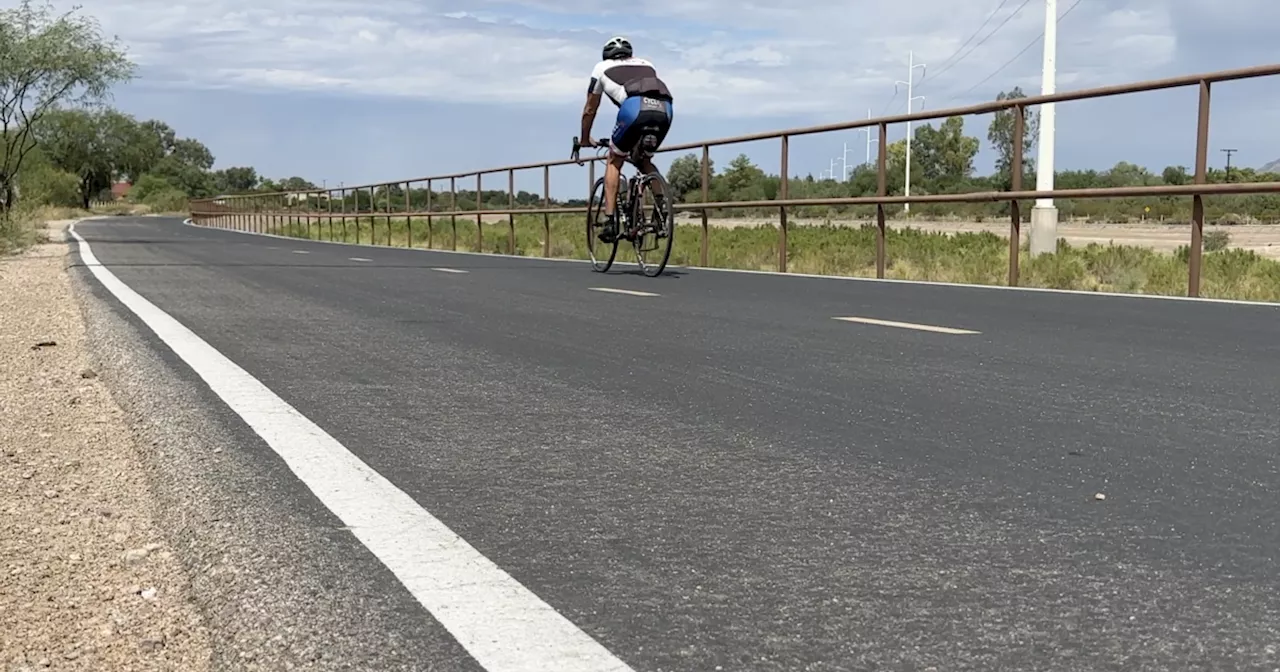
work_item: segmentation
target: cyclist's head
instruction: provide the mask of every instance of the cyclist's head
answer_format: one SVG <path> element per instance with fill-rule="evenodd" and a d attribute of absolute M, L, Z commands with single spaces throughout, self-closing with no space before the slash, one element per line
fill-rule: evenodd
<path fill-rule="evenodd" d="M 631 45 L 627 39 L 619 36 L 615 36 L 606 43 L 602 51 L 602 60 L 613 60 L 631 57 L 633 53 Z"/>

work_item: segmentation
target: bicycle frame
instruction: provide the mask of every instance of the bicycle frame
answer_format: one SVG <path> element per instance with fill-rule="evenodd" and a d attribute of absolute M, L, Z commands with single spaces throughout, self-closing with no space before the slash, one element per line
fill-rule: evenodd
<path fill-rule="evenodd" d="M 588 250 L 592 257 L 593 265 L 598 272 L 605 272 L 612 265 L 619 240 L 628 240 L 632 243 L 643 273 L 651 278 L 662 273 L 670 256 L 675 230 L 673 217 L 668 206 L 659 206 L 655 200 L 655 223 L 659 221 L 657 212 L 662 214 L 661 223 L 653 227 L 642 212 L 644 187 L 651 181 L 660 184 L 664 199 L 670 195 L 670 189 L 660 172 L 646 173 L 639 164 L 643 160 L 651 160 L 653 154 L 646 151 L 642 140 L 623 161 L 633 165 L 637 172 L 629 177 L 620 169 L 619 178 L 626 181 L 626 188 L 618 191 L 613 212 L 618 228 L 612 241 L 604 244 L 612 244 L 612 250 L 603 264 L 597 262 L 593 246 L 595 242 L 590 204 L 594 199 L 588 200 Z M 661 261 L 654 266 L 646 262 L 644 253 L 657 250 L 662 238 L 666 238 L 666 249 L 661 254 Z M 576 136 L 573 140 L 572 160 L 582 165 L 579 155 L 581 146 Z M 607 151 L 611 142 L 608 138 L 596 142 L 596 147 Z M 601 176 L 592 187 L 592 194 L 604 185 L 605 179 Z M 653 236 L 654 244 L 653 248 L 646 248 L 643 244 L 650 232 Z"/>

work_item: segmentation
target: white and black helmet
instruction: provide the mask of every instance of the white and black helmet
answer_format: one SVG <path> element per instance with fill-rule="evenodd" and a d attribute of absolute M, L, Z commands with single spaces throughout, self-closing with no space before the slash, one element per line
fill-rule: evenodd
<path fill-rule="evenodd" d="M 615 36 L 606 43 L 602 51 L 602 56 L 603 60 L 612 60 L 631 57 L 633 53 L 631 44 L 625 37 Z"/>

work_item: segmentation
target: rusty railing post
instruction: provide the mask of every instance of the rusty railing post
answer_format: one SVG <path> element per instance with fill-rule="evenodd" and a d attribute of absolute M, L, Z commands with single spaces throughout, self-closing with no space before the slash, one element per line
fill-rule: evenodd
<path fill-rule="evenodd" d="M 451 214 L 452 238 L 451 245 L 451 249 L 456 251 L 457 247 L 457 229 L 456 212 L 457 208 L 456 201 L 456 177 L 450 177 L 451 192 L 450 209 L 453 214 Z"/>
<path fill-rule="evenodd" d="M 370 232 L 368 240 L 368 244 L 372 245 L 376 245 L 378 239 L 376 234 L 377 210 L 373 187 L 369 187 L 368 190 L 370 204 Z M 361 195 L 365 191 L 361 189 Z"/>
<path fill-rule="evenodd" d="M 709 248 L 709 231 L 708 210 L 704 207 L 701 211 L 700 265 L 704 267 L 708 266 Z M 709 145 L 703 145 L 701 168 L 701 200 L 705 205 L 709 200 L 710 166 Z"/>
<path fill-rule="evenodd" d="M 1202 195 L 1193 195 L 1191 243 L 1190 247 L 1188 277 L 1188 297 L 1198 297 L 1200 288 L 1202 255 L 1202 246 L 1204 219 L 1204 204 Z M 1207 183 L 1207 150 L 1209 130 L 1210 98 L 1210 83 L 1202 80 L 1199 85 L 1199 104 L 1196 148 L 1195 183 L 1199 185 Z"/>
<path fill-rule="evenodd" d="M 428 178 L 427 185 L 425 207 L 427 214 L 427 249 L 432 249 L 433 245 L 433 226 L 432 205 L 433 181 Z"/>
<path fill-rule="evenodd" d="M 407 238 L 406 247 L 413 247 L 412 236 L 413 231 L 412 223 L 411 182 L 406 181 L 405 186 L 405 208 L 406 218 Z"/>
<path fill-rule="evenodd" d="M 550 223 L 549 221 L 550 213 L 544 212 L 544 240 L 543 244 L 544 252 L 544 257 L 550 257 Z M 549 184 L 550 182 L 549 172 L 550 174 L 550 166 L 544 166 L 544 208 L 550 208 Z"/>
<path fill-rule="evenodd" d="M 328 190 L 325 195 L 326 205 L 326 217 L 328 229 L 328 240 L 333 242 L 334 238 L 333 211 L 332 205 L 333 197 L 333 190 Z"/>
<path fill-rule="evenodd" d="M 354 199 L 353 200 L 353 217 L 355 229 L 355 243 L 360 245 L 361 237 L 361 227 L 360 216 L 361 208 L 359 203 L 363 190 L 358 188 L 353 190 Z"/>
<path fill-rule="evenodd" d="M 482 188 L 482 173 L 477 173 L 476 188 L 476 207 L 477 213 L 476 217 L 477 227 L 477 252 L 483 252 L 483 238 L 482 215 L 478 214 L 483 210 L 483 206 L 481 194 Z"/>
<path fill-rule="evenodd" d="M 886 262 L 886 225 L 885 206 L 884 202 L 878 202 L 877 208 L 876 257 L 876 263 L 877 279 L 885 278 Z M 877 166 L 878 178 L 877 195 L 881 197 L 887 196 L 887 125 L 881 122 L 878 126 L 879 133 Z"/>
<path fill-rule="evenodd" d="M 392 205 L 392 200 L 391 183 L 383 186 L 385 195 L 386 203 L 388 238 L 388 246 L 394 246 L 392 232 L 393 228 Z"/>
<path fill-rule="evenodd" d="M 509 216 L 508 254 L 515 255 L 515 216 L 513 211 Z M 515 210 L 514 172 L 514 168 L 509 171 L 509 208 Z"/>
<path fill-rule="evenodd" d="M 1012 153 L 1010 165 L 1011 175 L 1011 191 L 1017 192 L 1022 190 L 1023 159 L 1025 126 L 1025 108 L 1019 105 L 1014 108 L 1014 126 L 1012 142 Z M 1019 276 L 1020 227 L 1020 205 L 1016 197 L 1010 200 L 1010 209 L 1011 215 L 1010 226 L 1008 286 L 1018 286 Z"/>
<path fill-rule="evenodd" d="M 371 245 L 378 245 L 378 238 L 376 234 L 377 209 L 376 202 L 375 187 L 369 187 L 370 207 L 370 221 L 371 225 L 370 242 Z"/>
<path fill-rule="evenodd" d="M 341 196 L 340 204 L 341 228 L 343 234 L 343 238 L 342 242 L 346 243 L 348 236 L 346 210 L 347 189 L 342 188 L 340 192 Z"/>
<path fill-rule="evenodd" d="M 787 273 L 788 249 L 788 233 L 787 210 L 786 206 L 781 206 L 779 210 L 780 218 L 779 225 L 778 272 Z M 788 170 L 789 138 L 786 134 L 781 137 L 780 186 L 780 198 L 785 201 L 788 197 Z"/>

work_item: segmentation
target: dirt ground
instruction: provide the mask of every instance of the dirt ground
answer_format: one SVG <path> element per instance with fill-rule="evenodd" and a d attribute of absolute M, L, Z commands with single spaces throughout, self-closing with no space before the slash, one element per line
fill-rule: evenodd
<path fill-rule="evenodd" d="M 50 224 L 50 243 L 38 245 L 17 256 L 0 257 L 0 356 L 6 364 L 0 371 L 0 533 L 0 670 L 179 670 L 196 672 L 209 669 L 210 650 L 207 631 L 188 596 L 186 576 L 154 522 L 155 503 L 142 470 L 138 441 L 85 351 L 86 331 L 66 267 L 74 260 L 62 236 L 68 221 Z"/>
<path fill-rule="evenodd" d="M 1090 243 L 1143 246 L 1167 253 L 1190 243 L 1190 228 L 1186 225 L 1100 223 L 1095 224 L 1064 222 L 1058 225 L 1058 235 L 1074 246 L 1082 246 Z M 1230 236 L 1230 247 L 1252 250 L 1267 257 L 1280 259 L 1280 225 L 1234 225 L 1230 226 L 1206 226 L 1205 231 L 1218 230 L 1226 231 Z M 913 228 L 947 233 L 988 231 L 1007 238 L 1010 225 L 1005 221 L 972 222 L 954 221 L 899 220 L 889 222 L 889 228 Z M 742 226 L 757 226 L 771 220 L 757 219 L 712 219 L 708 222 L 713 226 L 732 228 Z M 793 219 L 788 222 L 795 226 L 823 224 L 823 220 Z M 872 222 L 867 220 L 832 220 L 833 223 L 854 226 Z M 1030 227 L 1028 223 L 1024 223 L 1021 232 L 1021 239 L 1026 240 Z"/>

